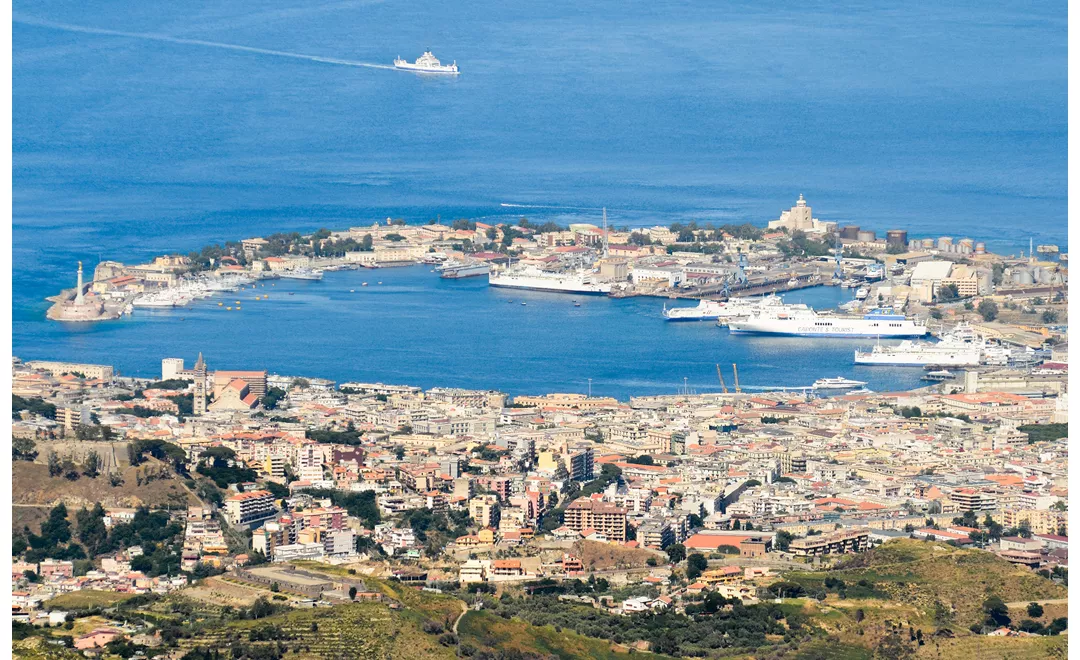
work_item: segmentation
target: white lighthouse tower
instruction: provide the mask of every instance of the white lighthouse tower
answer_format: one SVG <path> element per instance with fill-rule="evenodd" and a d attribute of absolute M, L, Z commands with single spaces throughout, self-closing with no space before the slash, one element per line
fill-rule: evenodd
<path fill-rule="evenodd" d="M 76 305 L 81 305 L 84 303 L 83 286 L 83 266 L 81 261 L 78 262 L 77 291 L 75 301 Z"/>

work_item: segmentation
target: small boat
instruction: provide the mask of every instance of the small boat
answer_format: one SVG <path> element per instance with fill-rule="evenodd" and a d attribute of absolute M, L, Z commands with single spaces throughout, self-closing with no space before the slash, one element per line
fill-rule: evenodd
<path fill-rule="evenodd" d="M 582 304 L 574 302 L 574 307 L 581 307 L 581 305 Z"/>
<path fill-rule="evenodd" d="M 379 281 L 378 284 L 381 285 L 384 283 L 381 281 Z"/>
<path fill-rule="evenodd" d="M 224 303 L 220 302 L 218 304 L 219 308 L 220 307 L 224 305 Z"/>
<path fill-rule="evenodd" d="M 231 306 L 229 306 L 225 308 L 228 311 L 232 311 L 233 307 Z"/>
<path fill-rule="evenodd" d="M 294 292 L 289 292 L 288 295 L 295 295 Z"/>
<path fill-rule="evenodd" d="M 523 306 L 525 306 L 528 304 L 525 302 L 521 302 L 522 307 Z"/>
<path fill-rule="evenodd" d="M 368 286 L 368 283 L 366 282 L 362 282 L 362 286 Z"/>
<path fill-rule="evenodd" d="M 350 293 L 355 293 L 355 289 L 350 289 Z M 292 295 L 291 292 L 290 295 Z"/>

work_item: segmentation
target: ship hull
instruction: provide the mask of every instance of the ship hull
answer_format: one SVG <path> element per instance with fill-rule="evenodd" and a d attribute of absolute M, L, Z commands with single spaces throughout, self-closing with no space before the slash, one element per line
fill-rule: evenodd
<path fill-rule="evenodd" d="M 576 294 L 605 296 L 609 294 L 609 290 L 589 288 L 576 288 L 571 285 L 561 286 L 557 284 L 542 284 L 502 282 L 489 280 L 489 285 L 493 287 L 514 289 Z"/>
<path fill-rule="evenodd" d="M 436 69 L 416 66 L 412 64 L 395 64 L 396 69 L 401 70 L 422 73 L 445 75 L 459 75 L 461 71 L 450 69 Z"/>

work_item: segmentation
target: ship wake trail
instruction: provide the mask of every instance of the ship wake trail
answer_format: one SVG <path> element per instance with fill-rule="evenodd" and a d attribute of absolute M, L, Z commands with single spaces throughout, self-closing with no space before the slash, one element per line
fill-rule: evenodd
<path fill-rule="evenodd" d="M 161 34 L 129 32 L 53 22 L 26 17 L 16 16 L 12 18 L 13 23 L 28 25 L 75 33 L 122 37 L 142 40 L 221 49 L 310 61 L 322 63 L 365 68 L 395 70 L 394 66 L 350 60 L 267 49 L 234 44 L 176 37 Z"/>

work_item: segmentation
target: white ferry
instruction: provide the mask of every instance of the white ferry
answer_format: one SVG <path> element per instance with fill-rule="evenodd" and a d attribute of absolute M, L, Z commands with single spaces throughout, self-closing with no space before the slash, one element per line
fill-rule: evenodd
<path fill-rule="evenodd" d="M 875 309 L 861 316 L 839 316 L 820 314 L 808 307 L 796 308 L 786 305 L 759 310 L 748 318 L 731 322 L 729 326 L 731 334 L 756 334 L 813 337 L 922 337 L 929 332 L 925 325 L 887 308 Z"/>
<path fill-rule="evenodd" d="M 966 324 L 960 324 L 951 332 L 943 336 L 940 342 L 934 343 L 905 340 L 898 345 L 892 346 L 875 345 L 870 351 L 855 350 L 855 363 L 865 365 L 909 366 L 918 367 L 932 366 L 951 367 L 974 366 L 979 364 L 988 345 Z"/>
<path fill-rule="evenodd" d="M 841 377 L 834 377 L 832 378 L 825 378 L 819 379 L 813 383 L 813 389 L 818 390 L 826 389 L 835 390 L 846 390 L 866 386 L 866 382 L 849 379 Z"/>
<path fill-rule="evenodd" d="M 489 273 L 489 286 L 544 291 L 603 295 L 611 294 L 611 283 L 601 282 L 589 271 L 555 272 L 544 271 L 533 266 L 511 268 L 498 274 Z"/>
<path fill-rule="evenodd" d="M 455 75 L 460 73 L 456 61 L 449 65 L 444 65 L 435 57 L 431 51 L 426 51 L 412 63 L 398 57 L 394 61 L 395 68 L 405 70 L 427 73 L 431 73 Z"/>

